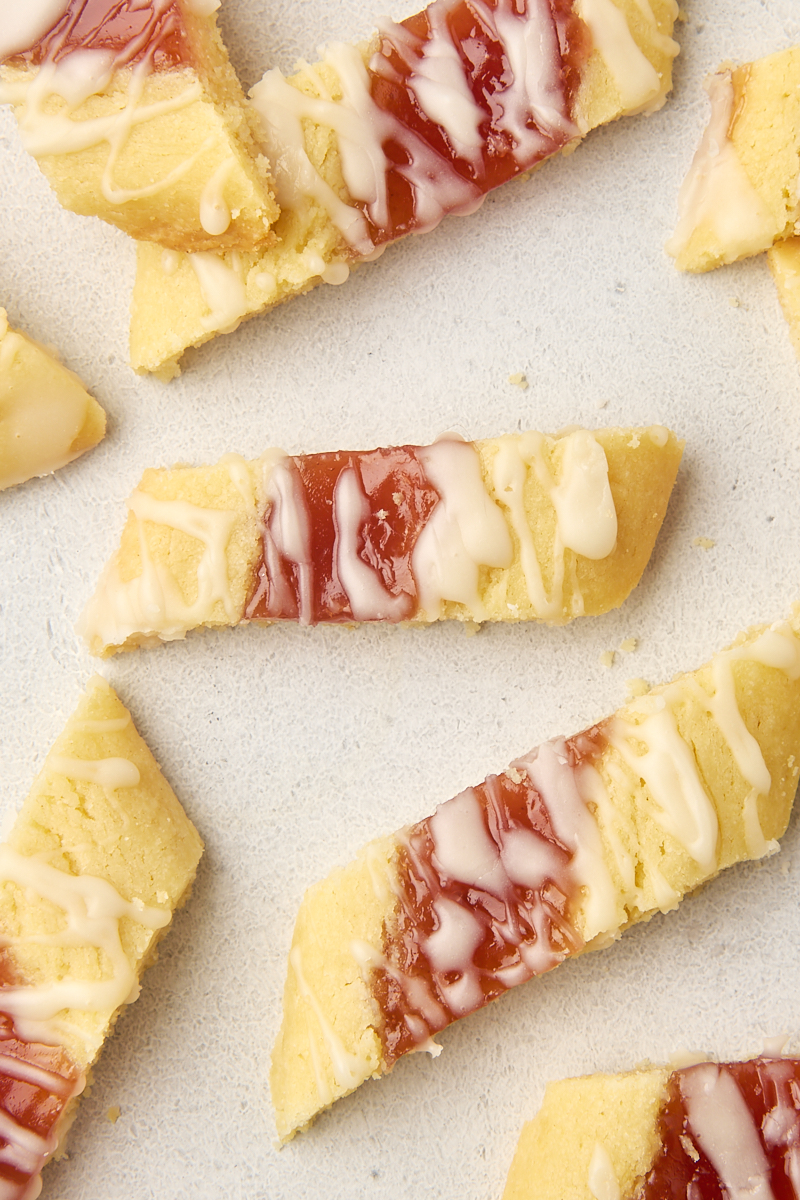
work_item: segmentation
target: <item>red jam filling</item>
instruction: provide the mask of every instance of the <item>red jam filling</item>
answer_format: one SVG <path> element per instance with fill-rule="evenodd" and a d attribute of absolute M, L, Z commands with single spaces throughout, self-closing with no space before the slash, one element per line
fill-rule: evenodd
<path fill-rule="evenodd" d="M 12 61 L 23 61 L 35 66 L 47 61 L 57 62 L 77 50 L 111 51 L 115 56 L 115 69 L 143 61 L 149 61 L 152 69 L 165 70 L 190 64 L 194 60 L 181 6 L 176 0 L 72 0 L 65 14 L 47 34 L 25 52 L 13 56 Z"/>
<path fill-rule="evenodd" d="M 756 1158 L 761 1160 L 763 1172 L 747 1182 L 751 1191 L 742 1190 L 742 1176 L 748 1177 L 748 1168 L 733 1149 L 724 1146 L 711 1150 L 711 1140 L 703 1138 L 701 1123 L 691 1120 L 686 1095 L 690 1074 L 708 1069 L 703 1065 L 678 1071 L 670 1077 L 667 1103 L 658 1120 L 662 1147 L 640 1193 L 641 1200 L 729 1200 L 731 1179 L 739 1180 L 737 1195 L 771 1196 L 776 1200 L 795 1200 L 800 1184 L 800 1060 L 760 1058 L 747 1062 L 726 1064 L 719 1067 L 735 1084 L 749 1116 L 749 1123 L 738 1109 L 723 1112 L 731 1143 L 756 1147 Z M 752 1167 L 753 1150 L 743 1160 Z M 718 1160 L 712 1163 L 709 1153 Z"/>
<path fill-rule="evenodd" d="M 339 575 L 339 562 L 343 551 L 335 504 L 335 488 L 345 470 L 355 471 L 370 513 L 359 525 L 357 556 L 373 570 L 391 596 L 408 598 L 399 619 L 412 618 L 417 606 L 417 588 L 411 569 L 411 556 L 418 537 L 440 497 L 428 480 L 414 448 L 409 446 L 362 452 L 343 452 L 298 456 L 283 461 L 291 476 L 291 500 L 283 501 L 293 509 L 292 518 L 306 524 L 309 535 L 303 563 L 286 554 L 277 530 L 278 516 L 274 503 L 268 507 L 263 519 L 262 551 L 256 567 L 256 584 L 244 614 L 250 620 L 300 619 L 308 623 L 354 621 L 354 614 Z M 310 595 L 310 612 L 304 610 L 305 595 Z"/>
<path fill-rule="evenodd" d="M 372 987 L 383 1017 L 382 1037 L 387 1064 L 413 1049 L 439 1030 L 504 993 L 509 988 L 547 970 L 581 947 L 581 940 L 569 917 L 570 903 L 578 890 L 570 870 L 571 853 L 555 835 L 549 801 L 537 790 L 524 770 L 513 770 L 488 780 L 444 805 L 433 816 L 409 828 L 398 857 L 397 876 L 398 905 L 392 923 L 384 929 L 383 964 L 374 971 Z M 478 881 L 455 877 L 442 866 L 441 813 L 456 804 L 453 827 L 474 841 L 475 813 L 480 813 L 482 853 L 492 844 L 496 863 Z M 603 732 L 597 728 L 559 745 L 571 769 L 600 755 L 605 742 Z M 448 930 L 452 930 L 452 945 L 442 945 L 444 900 Z M 520 854 L 526 854 L 538 864 L 520 870 Z M 519 881 L 539 872 L 539 883 Z M 460 986 L 466 978 L 467 992 Z"/>
<path fill-rule="evenodd" d="M 391 114 L 427 148 L 431 156 L 427 170 L 432 180 L 436 175 L 436 161 L 451 176 L 461 177 L 465 185 L 464 212 L 469 208 L 466 196 L 472 191 L 472 208 L 488 192 L 558 151 L 570 140 L 570 134 L 541 128 L 531 113 L 527 119 L 528 129 L 539 131 L 538 146 L 521 161 L 512 138 L 500 121 L 504 107 L 504 92 L 513 77 L 507 51 L 477 4 L 462 0 L 452 3 L 441 0 L 435 7 L 446 10 L 445 21 L 458 55 L 469 92 L 485 115 L 479 129 L 483 141 L 478 160 L 460 157 L 442 128 L 425 114 L 410 83 L 426 43 L 433 38 L 429 8 L 399 23 L 412 37 L 412 47 L 385 33 L 381 36 L 379 56 L 389 66 L 376 73 L 374 59 L 371 71 L 371 95 L 378 108 Z M 382 147 L 387 157 L 388 220 L 378 228 L 365 205 L 357 202 L 366 217 L 375 246 L 421 229 L 414 190 L 405 173 L 411 158 L 408 146 L 399 139 L 386 141 Z M 587 27 L 574 15 L 572 0 L 541 0 L 555 25 L 560 60 L 556 65 L 560 86 L 555 106 L 569 122 L 582 67 L 592 47 Z M 522 23 L 528 5 L 536 6 L 540 0 L 483 0 L 486 10 L 501 11 Z M 425 229 L 437 222 L 425 219 Z"/>

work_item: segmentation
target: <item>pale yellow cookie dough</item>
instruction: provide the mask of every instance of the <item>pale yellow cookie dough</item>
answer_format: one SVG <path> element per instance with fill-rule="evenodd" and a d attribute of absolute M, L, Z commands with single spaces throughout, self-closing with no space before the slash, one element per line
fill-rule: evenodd
<path fill-rule="evenodd" d="M 680 223 L 666 247 L 680 269 L 699 273 L 766 250 L 775 243 L 794 234 L 800 217 L 800 48 L 792 48 L 738 67 L 723 66 L 706 84 L 712 100 L 712 117 L 680 193 Z"/>
<path fill-rule="evenodd" d="M 105 434 L 106 420 L 104 411 L 86 390 L 76 375 L 62 365 L 43 347 L 25 335 L 9 327 L 5 310 L 0 309 L 0 490 L 39 476 L 49 474 L 72 461 L 99 443 Z"/>
<path fill-rule="evenodd" d="M 217 28 L 215 15 L 181 3 L 181 17 L 187 28 L 191 65 L 143 74 L 141 64 L 112 71 L 110 77 L 77 104 L 60 93 L 57 76 L 42 95 L 37 69 L 13 59 L 0 68 L 0 99 L 13 102 L 24 145 L 31 150 L 63 206 L 79 214 L 99 216 L 135 238 L 147 239 L 163 246 L 196 252 L 223 247 L 251 248 L 272 241 L 270 229 L 278 214 L 268 165 L 259 147 L 257 114 L 247 104 Z"/>

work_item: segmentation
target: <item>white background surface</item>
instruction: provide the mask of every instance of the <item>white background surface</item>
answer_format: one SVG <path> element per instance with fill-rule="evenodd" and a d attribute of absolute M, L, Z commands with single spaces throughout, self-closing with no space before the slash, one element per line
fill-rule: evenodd
<path fill-rule="evenodd" d="M 33 161 L 22 152 L 12 116 L 0 112 L 0 297 L 12 323 L 59 349 L 110 413 L 109 436 L 97 450 L 59 474 L 0 495 L 1 801 L 8 811 L 19 803 L 94 668 L 72 628 L 122 530 L 125 499 L 146 466 L 212 461 L 231 449 L 252 458 L 273 444 L 292 452 L 428 441 L 450 428 L 470 437 L 568 425 L 668 423 L 688 442 L 665 526 L 641 586 L 619 612 L 555 630 L 540 626 L 489 628 L 470 638 L 459 628 L 248 628 L 204 635 L 102 664 L 208 844 L 194 893 L 103 1057 L 72 1136 L 70 1160 L 47 1168 L 44 1196 L 52 1200 L 412 1198 L 499 1198 L 521 1122 L 535 1112 L 548 1078 L 663 1059 L 682 1046 L 728 1056 L 760 1050 L 766 1035 L 800 1032 L 797 891 L 800 880 L 800 830 L 795 819 L 776 858 L 730 871 L 671 915 L 634 930 L 612 949 L 568 964 L 446 1032 L 438 1062 L 417 1054 L 341 1103 L 283 1151 L 276 1152 L 267 1078 L 294 915 L 304 889 L 372 837 L 429 814 L 434 806 L 553 734 L 575 732 L 618 707 L 629 676 L 658 681 L 697 665 L 752 621 L 778 619 L 800 595 L 800 376 L 764 259 L 700 277 L 680 277 L 661 248 L 675 221 L 677 190 L 707 115 L 702 78 L 723 59 L 748 60 L 800 40 L 798 0 L 690 0 L 672 98 L 660 113 L 597 131 L 574 155 L 492 195 L 474 217 L 448 220 L 433 234 L 398 245 L 340 289 L 322 288 L 187 356 L 185 374 L 170 385 L 136 377 L 126 365 L 127 313 L 134 266 L 133 244 L 112 228 L 61 211 Z M 249 87 L 273 62 L 287 69 L 326 40 L 365 35 L 380 14 L 368 0 L 228 0 L 221 19 L 233 60 Z M 604 670 L 599 657 L 630 636 L 640 648 Z M 519 370 L 531 381 L 525 392 L 507 382 Z M 715 540 L 711 551 L 692 545 L 698 535 Z"/>

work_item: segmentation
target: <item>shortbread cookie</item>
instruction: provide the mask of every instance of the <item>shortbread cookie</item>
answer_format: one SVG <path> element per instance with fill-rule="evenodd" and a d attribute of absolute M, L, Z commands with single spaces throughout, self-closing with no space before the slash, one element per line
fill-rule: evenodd
<path fill-rule="evenodd" d="M 792 343 L 799 358 L 800 356 L 800 237 L 792 237 L 776 243 L 768 252 L 768 261 L 777 288 L 782 310 L 787 321 Z"/>
<path fill-rule="evenodd" d="M 0 852 L 0 1019 L 3 1048 L 0 1063 L 0 1192 L 19 1200 L 38 1195 L 37 1175 L 63 1142 L 88 1070 L 93 1065 L 123 1006 L 136 999 L 141 974 L 191 886 L 203 845 L 114 691 L 96 676 L 49 755 Z"/>
<path fill-rule="evenodd" d="M 800 219 L 800 48 L 793 48 L 735 68 L 724 66 L 706 82 L 712 109 L 711 118 L 679 195 L 680 222 L 666 247 L 681 270 L 700 272 L 767 250 L 773 243 L 797 232 Z"/>
<path fill-rule="evenodd" d="M 432 229 L 446 214 L 472 212 L 490 189 L 527 171 L 555 153 L 572 150 L 589 130 L 622 115 L 660 108 L 671 85 L 671 66 L 679 47 L 670 36 L 678 9 L 674 0 L 504 0 L 436 0 L 426 10 L 398 24 L 387 22 L 367 45 L 330 45 L 321 63 L 302 65 L 291 79 L 270 70 L 251 95 L 262 116 L 282 210 L 274 249 L 238 256 L 164 257 L 155 246 L 140 245 L 132 314 L 131 353 L 134 369 L 171 377 L 184 350 L 322 282 L 343 283 L 352 265 L 375 257 L 386 244 L 406 234 Z"/>
<path fill-rule="evenodd" d="M 423 1048 L 438 1052 L 432 1038 L 449 1024 L 576 953 L 606 946 L 630 925 L 675 907 L 682 897 L 736 861 L 769 855 L 787 825 L 800 768 L 800 609 L 790 621 L 751 630 L 704 667 L 631 702 L 609 718 L 573 738 L 549 741 L 498 774 L 440 806 L 431 817 L 369 845 L 355 861 L 308 891 L 302 901 L 290 953 L 283 1021 L 274 1051 L 271 1084 L 279 1136 L 286 1141 L 335 1100 L 390 1069 L 403 1054 Z"/>
<path fill-rule="evenodd" d="M 198 4 L 188 0 L 35 0 L 5 7 L 0 35 L 0 100 L 14 104 L 24 145 L 36 158 L 64 207 L 85 215 L 97 215 L 136 237 L 193 252 L 223 247 L 253 247 L 266 242 L 277 213 L 266 164 L 257 141 L 257 116 L 247 105 L 218 33 L 212 4 Z"/>
<path fill-rule="evenodd" d="M 375 621 L 428 623 L 439 619 L 565 622 L 583 613 L 597 614 L 621 604 L 640 578 L 664 517 L 684 445 L 663 426 L 644 429 L 573 430 L 554 439 L 534 432 L 471 443 L 446 438 L 429 446 L 290 456 L 274 450 L 255 463 L 230 455 L 215 466 L 148 471 L 128 501 L 129 515 L 119 548 L 81 618 L 78 629 L 95 655 L 183 637 L 192 627 L 295 620 L 301 623 Z"/>
<path fill-rule="evenodd" d="M 763 1056 L 749 1061 L 720 1064 L 706 1061 L 678 1069 L 652 1067 L 617 1075 L 601 1074 L 549 1083 L 540 1112 L 522 1131 L 502 1200 L 595 1200 L 599 1197 L 621 1200 L 663 1200 L 669 1198 L 751 1197 L 766 1200 L 797 1194 L 800 1159 L 800 1059 Z"/>
<path fill-rule="evenodd" d="M 0 490 L 59 469 L 96 445 L 105 435 L 106 420 L 104 411 L 88 392 L 75 374 L 63 366 L 43 347 L 25 335 L 8 327 L 6 311 L 0 308 Z"/>

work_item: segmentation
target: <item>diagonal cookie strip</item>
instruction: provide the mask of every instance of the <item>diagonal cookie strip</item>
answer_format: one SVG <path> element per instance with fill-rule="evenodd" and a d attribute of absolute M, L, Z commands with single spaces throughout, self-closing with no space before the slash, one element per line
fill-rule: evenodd
<path fill-rule="evenodd" d="M 762 1056 L 745 1062 L 718 1063 L 705 1061 L 677 1069 L 654 1067 L 613 1075 L 599 1074 L 549 1083 L 538 1115 L 523 1127 L 502 1200 L 593 1200 L 602 1195 L 625 1200 L 658 1200 L 666 1196 L 771 1196 L 796 1194 L 800 1136 L 800 1059 Z"/>
<path fill-rule="evenodd" d="M 133 368 L 171 378 L 184 351 L 320 283 L 344 283 L 353 264 L 374 258 L 389 241 L 433 228 L 446 214 L 473 212 L 490 189 L 527 171 L 555 153 L 571 151 L 588 131 L 621 115 L 660 108 L 671 85 L 671 66 L 679 47 L 670 36 L 678 9 L 673 0 L 525 0 L 437 0 L 421 13 L 398 24 L 386 23 L 367 45 L 331 44 L 321 62 L 302 65 L 291 79 L 271 70 L 252 92 L 262 117 L 282 211 L 276 226 L 277 244 L 261 253 L 164 257 L 155 246 L 140 245 L 132 309 L 131 354 Z"/>
<path fill-rule="evenodd" d="M 62 1144 L 90 1067 L 94 1063 L 123 1006 L 137 999 L 141 972 L 154 958 L 155 947 L 190 890 L 203 845 L 116 694 L 96 676 L 49 755 L 0 852 L 0 1188 L 4 1197 L 23 1200 L 38 1194 L 38 1173 Z"/>
<path fill-rule="evenodd" d="M 0 490 L 54 471 L 72 461 L 98 444 L 105 434 L 106 420 L 104 411 L 88 392 L 75 374 L 62 365 L 42 346 L 25 335 L 9 327 L 5 310 L 0 307 Z"/>
<path fill-rule="evenodd" d="M 735 68 L 723 66 L 705 82 L 712 109 L 710 121 L 679 194 L 679 223 L 666 248 L 680 269 L 699 273 L 767 250 L 772 244 L 793 234 L 800 219 L 798 180 L 800 176 L 800 48 L 793 48 Z"/>
<path fill-rule="evenodd" d="M 301 905 L 290 954 L 282 1025 L 274 1050 L 271 1083 L 279 1137 L 286 1141 L 335 1100 L 390 1069 L 400 1056 L 419 1048 L 439 1052 L 431 1038 L 449 1024 L 575 953 L 606 946 L 630 925 L 675 907 L 682 897 L 733 863 L 773 853 L 789 819 L 800 761 L 800 612 L 789 621 L 750 630 L 704 667 L 652 691 L 580 735 L 550 741 L 441 806 L 429 818 L 369 845 L 356 861 L 307 891 Z"/>
<path fill-rule="evenodd" d="M 182 637 L 194 627 L 295 620 L 301 623 L 375 621 L 428 623 L 439 619 L 565 622 L 582 614 L 600 614 L 622 603 L 642 575 L 662 523 L 684 445 L 662 426 L 641 429 L 574 430 L 554 438 L 533 432 L 470 443 L 447 438 L 428 446 L 290 456 L 272 450 L 254 464 L 232 455 L 211 467 L 148 471 L 128 502 L 129 514 L 119 549 L 108 565 L 77 626 L 93 654 L 102 654 Z"/>
<path fill-rule="evenodd" d="M 258 118 L 245 99 L 218 32 L 212 4 L 195 4 L 188 0 L 36 0 L 9 7 L 0 30 L 0 101 L 13 103 L 24 147 L 35 157 L 62 204 L 76 213 L 99 216 L 132 236 L 190 252 L 229 247 L 251 248 L 271 241 L 270 228 L 278 214 L 269 174 L 258 140 Z"/>

